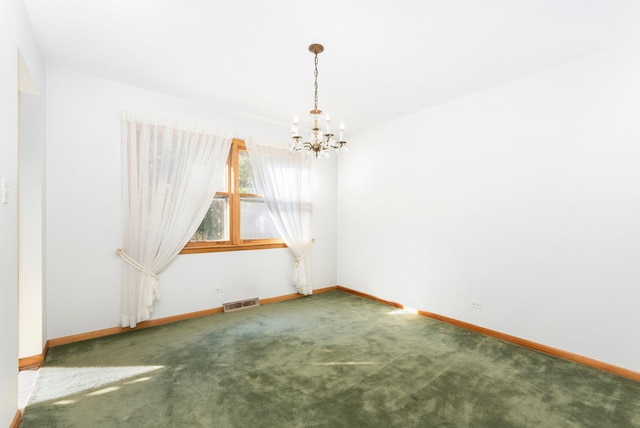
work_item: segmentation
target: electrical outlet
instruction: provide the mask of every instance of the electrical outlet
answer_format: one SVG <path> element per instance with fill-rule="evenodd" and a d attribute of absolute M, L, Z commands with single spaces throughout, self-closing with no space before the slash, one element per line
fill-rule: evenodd
<path fill-rule="evenodd" d="M 471 302 L 471 306 L 473 309 L 482 310 L 483 306 L 482 302 L 473 300 Z"/>
<path fill-rule="evenodd" d="M 221 287 L 216 287 L 215 289 L 215 293 L 218 294 L 220 294 L 224 292 L 224 289 Z"/>

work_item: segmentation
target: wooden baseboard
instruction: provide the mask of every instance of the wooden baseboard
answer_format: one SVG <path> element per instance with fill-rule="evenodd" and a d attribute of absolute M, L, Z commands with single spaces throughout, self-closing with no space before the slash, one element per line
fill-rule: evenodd
<path fill-rule="evenodd" d="M 417 314 L 434 319 L 468 330 L 492 337 L 550 355 L 597 369 L 640 382 L 640 373 L 635 371 L 631 370 L 562 350 L 503 333 L 437 314 L 425 311 L 418 310 Z M 365 298 L 389 305 L 398 308 L 404 308 L 404 305 L 378 298 L 374 296 L 344 287 L 338 285 L 337 289 Z"/>
<path fill-rule="evenodd" d="M 18 410 L 15 415 L 9 427 L 12 428 L 18 428 L 20 424 L 22 417 L 22 410 Z"/>
<path fill-rule="evenodd" d="M 365 298 L 397 308 L 404 308 L 404 305 L 394 302 L 382 299 L 369 294 L 363 293 L 355 290 L 340 286 L 337 286 L 337 289 L 357 296 Z"/>
<path fill-rule="evenodd" d="M 418 310 L 418 314 L 469 330 L 537 351 L 604 371 L 640 382 L 640 373 L 638 372 L 586 357 L 486 328 L 430 312 Z M 44 360 L 49 347 L 56 346 L 116 334 L 123 333 L 213 314 L 223 312 L 222 307 L 215 308 L 142 322 L 132 329 L 128 328 L 116 327 L 58 338 L 48 340 L 41 355 L 20 359 L 19 368 L 23 369 L 40 366 Z M 340 286 L 332 286 L 314 290 L 314 294 L 319 294 L 330 291 L 339 290 L 397 308 L 404 308 L 403 304 L 382 299 L 366 293 Z M 259 300 L 263 304 L 268 304 L 305 297 L 296 293 Z"/>
<path fill-rule="evenodd" d="M 48 340 L 44 345 L 42 353 L 37 355 L 21 358 L 19 358 L 18 365 L 19 371 L 31 369 L 35 369 L 40 367 L 44 361 L 48 352 L 49 346 Z"/>
<path fill-rule="evenodd" d="M 157 319 L 145 321 L 137 324 L 135 328 L 115 327 L 62 337 L 48 340 L 48 346 L 53 347 L 106 336 L 140 330 L 152 327 L 209 315 L 217 313 L 223 312 L 223 307 L 218 307 L 210 309 Z"/>
<path fill-rule="evenodd" d="M 295 299 L 307 297 L 298 293 L 294 293 L 285 295 L 268 298 L 260 299 L 260 304 L 266 304 Z M 340 287 L 336 286 L 330 286 L 332 287 L 327 287 L 319 289 L 313 290 L 313 294 L 319 294 L 336 290 Z"/>
<path fill-rule="evenodd" d="M 319 294 L 327 292 L 334 291 L 339 289 L 339 286 L 329 286 L 331 287 L 320 288 L 322 289 L 317 289 L 313 290 L 314 295 L 315 294 Z"/>
<path fill-rule="evenodd" d="M 46 348 L 92 339 L 100 337 L 139 330 L 147 328 L 200 317 L 223 312 L 222 306 L 210 309 L 167 317 L 141 322 L 134 328 L 115 327 L 84 333 L 51 339 L 47 341 Z M 305 296 L 296 293 L 263 299 L 259 299 L 261 304 L 268 304 L 288 300 L 305 297 Z M 314 294 L 318 294 L 338 289 L 338 285 L 314 290 Z M 35 360 L 42 357 L 41 365 L 46 353 L 42 356 L 26 357 Z"/>
<path fill-rule="evenodd" d="M 45 357 L 45 353 L 40 354 L 19 359 L 18 363 L 18 367 L 20 371 L 30 369 L 39 368 L 44 361 Z"/>
<path fill-rule="evenodd" d="M 489 336 L 537 351 L 577 363 L 604 371 L 640 382 L 640 373 L 632 370 L 627 369 L 597 360 L 552 347 L 500 332 L 432 313 L 423 311 L 418 311 L 419 314 L 430 318 L 435 319 L 472 331 Z"/>

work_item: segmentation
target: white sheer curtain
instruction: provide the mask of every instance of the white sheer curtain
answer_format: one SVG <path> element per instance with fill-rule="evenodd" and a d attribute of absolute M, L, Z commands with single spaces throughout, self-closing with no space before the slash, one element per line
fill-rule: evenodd
<path fill-rule="evenodd" d="M 309 259 L 307 255 L 314 241 L 312 237 L 312 182 L 314 161 L 305 157 L 303 151 L 290 154 L 288 148 L 276 147 L 254 139 L 248 139 L 246 143 L 247 149 L 258 191 L 263 195 L 267 207 L 282 238 L 295 257 L 293 276 L 293 284 L 299 293 L 305 295 L 311 295 L 313 289 L 311 280 Z"/>
<path fill-rule="evenodd" d="M 167 121 L 155 120 L 124 112 L 122 120 L 122 154 L 124 223 L 123 248 L 116 250 L 125 262 L 121 300 L 121 326 L 135 327 L 137 323 L 150 318 L 158 290 L 158 274 L 164 270 L 192 237 L 203 218 L 221 182 L 231 143 L 231 136 Z"/>

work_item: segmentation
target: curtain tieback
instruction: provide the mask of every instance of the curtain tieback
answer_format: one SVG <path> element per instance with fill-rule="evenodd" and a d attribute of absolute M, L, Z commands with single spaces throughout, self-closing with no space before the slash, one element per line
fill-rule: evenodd
<path fill-rule="evenodd" d="M 116 254 L 120 256 L 127 263 L 138 270 L 151 276 L 152 276 L 157 282 L 159 278 L 157 274 L 143 266 L 130 257 L 123 249 L 119 248 L 116 250 Z"/>
<path fill-rule="evenodd" d="M 295 267 L 299 267 L 299 265 L 302 260 L 307 255 L 310 250 L 312 246 L 315 241 L 315 238 L 312 238 L 310 242 L 312 242 L 310 244 L 302 255 L 298 257 L 296 257 L 295 262 Z"/>

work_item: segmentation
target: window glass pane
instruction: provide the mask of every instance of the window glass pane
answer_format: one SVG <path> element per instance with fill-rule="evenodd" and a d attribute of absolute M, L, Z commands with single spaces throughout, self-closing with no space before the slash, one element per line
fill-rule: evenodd
<path fill-rule="evenodd" d="M 257 239 L 264 239 L 279 238 L 279 235 L 269 214 L 265 203 L 262 198 L 248 197 L 242 197 L 240 201 L 241 223 L 240 235 L 242 240 Z"/>
<path fill-rule="evenodd" d="M 254 186 L 253 179 L 252 170 L 247 151 L 243 150 L 238 150 L 238 181 L 239 193 L 252 194 L 258 194 Z"/>
<path fill-rule="evenodd" d="M 228 203 L 228 197 L 226 196 L 216 196 L 205 216 L 203 221 L 191 239 L 191 241 L 225 241 L 229 240 L 229 226 Z"/>

